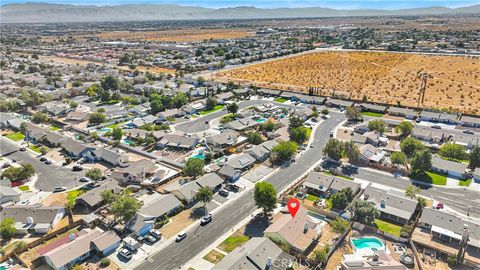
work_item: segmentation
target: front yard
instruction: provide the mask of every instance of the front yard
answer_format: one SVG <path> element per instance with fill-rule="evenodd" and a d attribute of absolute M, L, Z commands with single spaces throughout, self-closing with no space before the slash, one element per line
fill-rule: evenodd
<path fill-rule="evenodd" d="M 419 181 L 436 185 L 446 185 L 447 181 L 447 176 L 445 175 L 429 171 L 423 174 L 417 175 L 412 175 L 411 178 Z"/>
<path fill-rule="evenodd" d="M 400 236 L 401 226 L 385 221 L 377 219 L 374 220 L 374 225 L 380 230 L 384 232 L 388 233 L 395 236 Z"/>
<path fill-rule="evenodd" d="M 224 106 L 222 105 L 217 105 L 212 109 L 208 110 L 204 110 L 200 112 L 200 115 L 204 115 L 220 110 L 224 108 Z"/>
<path fill-rule="evenodd" d="M 32 144 L 28 147 L 32 150 L 37 153 L 41 153 L 41 148 L 45 146 L 39 145 L 34 145 Z M 47 151 L 47 153 L 49 149 L 46 146 L 45 148 Z"/>
<path fill-rule="evenodd" d="M 22 133 L 18 132 L 14 132 L 16 133 L 12 133 L 5 135 L 5 137 L 11 140 L 16 142 L 19 141 L 23 140 L 25 137 Z"/>
<path fill-rule="evenodd" d="M 208 253 L 208 254 L 203 257 L 205 260 L 214 264 L 216 264 L 222 260 L 225 256 L 219 252 L 214 250 L 213 250 Z"/>
<path fill-rule="evenodd" d="M 471 184 L 472 180 L 473 179 L 461 179 L 463 180 L 459 180 L 459 186 L 463 186 L 467 187 Z"/>
<path fill-rule="evenodd" d="M 371 112 L 361 112 L 361 115 L 373 117 L 383 117 L 384 115 L 383 113 Z"/>
<path fill-rule="evenodd" d="M 274 101 L 276 102 L 283 103 L 287 101 L 287 99 L 279 97 L 277 98 L 275 98 Z"/>
<path fill-rule="evenodd" d="M 249 237 L 237 231 L 237 232 L 229 237 L 218 246 L 218 248 L 228 253 L 232 251 L 237 247 L 241 246 L 241 245 L 249 240 Z"/>

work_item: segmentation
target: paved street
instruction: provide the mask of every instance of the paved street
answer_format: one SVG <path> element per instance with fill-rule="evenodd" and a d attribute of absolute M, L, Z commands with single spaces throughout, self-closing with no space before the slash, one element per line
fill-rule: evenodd
<path fill-rule="evenodd" d="M 228 231 L 229 229 L 252 213 L 256 208 L 254 204 L 253 194 L 253 190 L 240 197 L 233 203 L 228 205 L 215 214 L 212 222 L 206 226 L 202 227 L 197 227 L 187 232 L 188 236 L 182 242 L 171 244 L 152 256 L 136 269 L 177 269 L 186 263 L 205 248 L 213 241 Z M 332 113 L 332 117 L 321 124 L 316 131 L 314 135 L 314 147 L 306 151 L 296 162 L 285 168 L 281 168 L 278 172 L 265 180 L 271 183 L 279 190 L 283 188 L 300 176 L 320 159 L 322 155 L 321 153 L 330 133 L 343 119 L 343 115 Z"/>
<path fill-rule="evenodd" d="M 0 154 L 10 159 L 14 159 L 19 163 L 29 163 L 33 165 L 38 176 L 38 179 L 35 185 L 36 188 L 43 191 L 53 191 L 54 188 L 60 186 L 64 186 L 69 189 L 74 188 L 84 183 L 78 183 L 78 179 L 84 175 L 84 171 L 78 172 L 73 171 L 70 169 L 59 166 L 53 164 L 47 165 L 42 162 L 29 151 L 25 151 L 23 152 L 19 151 L 20 146 L 2 137 L 0 140 Z"/>

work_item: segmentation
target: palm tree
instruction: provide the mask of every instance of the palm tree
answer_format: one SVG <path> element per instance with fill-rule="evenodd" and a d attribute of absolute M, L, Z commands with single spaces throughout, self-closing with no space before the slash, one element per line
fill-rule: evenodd
<path fill-rule="evenodd" d="M 211 201 L 213 197 L 213 193 L 211 189 L 208 187 L 201 187 L 195 195 L 195 200 L 200 201 L 204 204 L 203 207 L 206 214 L 207 212 L 206 205 Z"/>

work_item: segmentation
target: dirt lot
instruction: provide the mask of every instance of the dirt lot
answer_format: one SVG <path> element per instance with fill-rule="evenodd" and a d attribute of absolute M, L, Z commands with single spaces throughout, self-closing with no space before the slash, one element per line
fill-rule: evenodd
<path fill-rule="evenodd" d="M 117 39 L 135 41 L 152 41 L 175 42 L 196 42 L 211 39 L 233 39 L 246 37 L 255 34 L 251 30 L 235 29 L 177 29 L 179 30 L 159 31 L 121 31 L 101 33 L 94 36 L 104 39 L 113 40 L 119 40 Z"/>
<path fill-rule="evenodd" d="M 322 89 L 321 94 L 330 96 L 334 94 L 360 100 L 366 95 L 370 101 L 413 106 L 417 106 L 419 80 L 416 73 L 422 70 L 428 72 L 432 77 L 428 79 L 424 107 L 447 108 L 472 113 L 480 114 L 480 104 L 476 101 L 480 100 L 480 57 L 447 56 L 376 52 L 341 52 L 327 51 L 300 55 L 229 70 L 216 75 L 219 81 L 253 82 L 259 86 L 279 89 L 300 91 L 307 92 L 308 87 L 318 87 Z"/>

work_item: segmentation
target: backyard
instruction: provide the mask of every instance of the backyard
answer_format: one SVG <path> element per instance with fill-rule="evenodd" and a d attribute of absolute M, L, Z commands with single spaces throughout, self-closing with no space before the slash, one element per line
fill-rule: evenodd
<path fill-rule="evenodd" d="M 22 133 L 18 132 L 14 132 L 16 133 L 12 133 L 5 135 L 5 137 L 11 140 L 16 142 L 19 141 L 23 140 L 25 137 Z"/>
<path fill-rule="evenodd" d="M 391 223 L 382 220 L 376 219 L 375 218 L 374 223 L 375 227 L 382 231 L 390 234 L 396 236 L 400 236 L 401 226 Z"/>

